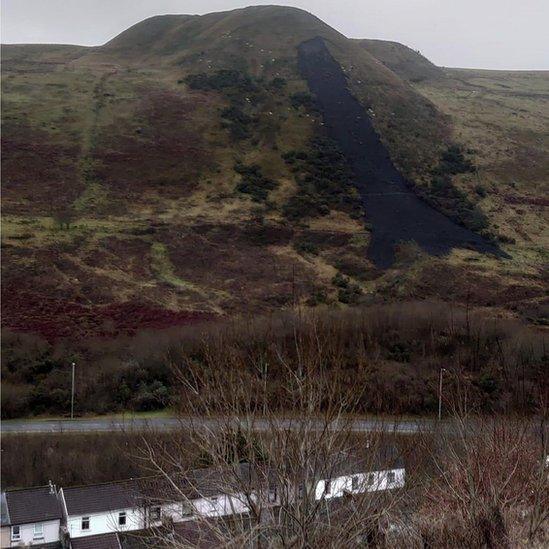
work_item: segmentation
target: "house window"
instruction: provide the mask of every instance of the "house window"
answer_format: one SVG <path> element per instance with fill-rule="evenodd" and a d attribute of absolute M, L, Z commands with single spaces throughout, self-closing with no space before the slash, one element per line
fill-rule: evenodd
<path fill-rule="evenodd" d="M 326 494 L 330 494 L 331 488 L 331 482 L 332 481 L 328 480 L 326 481 L 325 482 L 324 489 L 324 493 Z"/>
<path fill-rule="evenodd" d="M 127 516 L 125 511 L 121 511 L 123 512 L 119 512 L 118 519 L 118 525 L 121 526 L 125 526 L 126 524 Z"/>
<path fill-rule="evenodd" d="M 161 519 L 161 507 L 159 506 L 155 506 L 150 508 L 150 519 L 153 521 L 157 521 Z"/>
<path fill-rule="evenodd" d="M 21 533 L 20 526 L 12 526 L 11 531 L 11 540 L 14 541 L 19 541 L 21 538 Z"/>
<path fill-rule="evenodd" d="M 273 503 L 275 503 L 277 500 L 277 492 L 276 487 L 273 489 L 268 491 L 268 502 Z"/>
<path fill-rule="evenodd" d="M 43 524 L 41 523 L 34 523 L 33 539 L 43 539 Z"/>
<path fill-rule="evenodd" d="M 387 473 L 387 482 L 390 483 L 394 483 L 396 478 L 395 472 L 391 471 Z"/>
<path fill-rule="evenodd" d="M 351 481 L 352 486 L 352 490 L 357 490 L 359 486 L 359 479 L 357 476 L 353 476 L 355 477 L 352 477 L 352 483 Z"/>
<path fill-rule="evenodd" d="M 214 508 L 217 507 L 218 499 L 218 497 L 214 497 L 210 498 L 210 500 L 211 503 Z"/>
<path fill-rule="evenodd" d="M 85 531 L 90 529 L 90 517 L 88 516 L 84 516 L 86 517 L 82 517 L 81 526 L 81 530 Z"/>
<path fill-rule="evenodd" d="M 374 480 L 375 478 L 374 473 L 369 473 L 367 479 L 367 484 L 368 486 L 372 486 L 374 484 Z"/>

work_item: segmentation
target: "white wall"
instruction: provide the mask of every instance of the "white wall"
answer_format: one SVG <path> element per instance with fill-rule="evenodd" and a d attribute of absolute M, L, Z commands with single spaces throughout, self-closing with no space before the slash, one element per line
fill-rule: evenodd
<path fill-rule="evenodd" d="M 317 483 L 315 491 L 315 499 L 341 497 L 346 493 L 358 493 L 369 492 L 399 488 L 404 486 L 405 482 L 405 471 L 403 468 L 369 473 L 360 473 L 342 476 L 331 479 L 330 486 L 330 494 L 325 493 L 326 480 L 322 480 Z M 392 471 L 395 475 L 394 482 L 388 483 L 388 473 Z M 352 477 L 358 478 L 358 485 L 356 489 L 352 489 Z M 369 485 L 368 480 L 369 474 L 373 475 L 373 483 Z"/>
<path fill-rule="evenodd" d="M 43 537 L 34 539 L 34 523 L 20 525 L 20 532 L 21 536 L 20 541 L 15 541 L 11 542 L 11 546 L 16 546 L 25 544 L 28 545 L 35 545 L 59 541 L 60 537 L 60 520 L 55 520 L 51 521 L 40 522 L 43 526 Z M 11 527 L 10 529 L 10 542 L 11 540 Z"/>
<path fill-rule="evenodd" d="M 242 492 L 241 494 L 227 495 L 218 495 L 215 501 L 213 497 L 194 500 L 191 502 L 196 514 L 204 517 L 223 516 L 234 514 L 245 513 L 249 511 L 246 497 Z"/>
<path fill-rule="evenodd" d="M 145 528 L 145 523 L 143 510 L 130 508 L 85 515 L 72 515 L 68 517 L 67 524 L 69 535 L 74 538 L 115 532 L 120 532 L 137 530 Z M 87 530 L 81 530 L 82 520 L 82 516 L 89 516 L 90 520 L 90 528 Z M 126 511 L 126 523 L 123 527 L 118 524 L 118 518 L 121 511 Z"/>

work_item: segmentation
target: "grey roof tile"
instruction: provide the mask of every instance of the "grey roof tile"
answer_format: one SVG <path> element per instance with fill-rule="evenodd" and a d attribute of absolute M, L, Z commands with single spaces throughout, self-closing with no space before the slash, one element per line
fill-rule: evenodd
<path fill-rule="evenodd" d="M 117 533 L 107 533 L 109 534 L 104 534 L 88 536 L 77 538 L 72 538 L 70 543 L 71 545 L 71 549 L 120 549 L 121 547 Z"/>
<path fill-rule="evenodd" d="M 9 524 L 13 525 L 60 519 L 62 515 L 62 509 L 55 490 L 48 486 L 43 486 L 34 488 L 15 490 L 10 490 L 6 492 L 6 500 L 9 519 Z"/>

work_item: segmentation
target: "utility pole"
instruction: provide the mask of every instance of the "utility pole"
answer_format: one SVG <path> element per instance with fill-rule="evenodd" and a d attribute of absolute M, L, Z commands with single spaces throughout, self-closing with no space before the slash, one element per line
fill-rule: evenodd
<path fill-rule="evenodd" d="M 74 418 L 74 402 L 75 382 L 75 362 L 71 362 L 72 372 L 72 380 L 71 401 L 71 420 L 75 419 Z"/>
<path fill-rule="evenodd" d="M 441 368 L 439 374 L 439 393 L 438 398 L 439 396 L 438 403 L 438 420 L 440 421 L 442 417 L 442 400 L 443 378 L 443 372 L 448 371 L 444 368 Z"/>

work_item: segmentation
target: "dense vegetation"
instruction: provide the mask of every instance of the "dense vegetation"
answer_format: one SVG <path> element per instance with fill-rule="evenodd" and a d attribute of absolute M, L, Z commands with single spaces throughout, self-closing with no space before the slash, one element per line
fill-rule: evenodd
<path fill-rule="evenodd" d="M 347 212 L 354 218 L 360 218 L 362 214 L 361 200 L 354 183 L 352 171 L 347 160 L 334 142 L 325 138 L 316 138 L 311 141 L 309 148 L 305 151 L 289 151 L 282 155 L 294 175 L 298 190 L 288 201 L 283 209 L 284 215 L 292 220 L 325 215 L 332 209 L 336 209 Z"/>
<path fill-rule="evenodd" d="M 238 141 L 248 139 L 252 136 L 252 123 L 257 123 L 256 108 L 264 96 L 265 90 L 265 83 L 256 81 L 247 74 L 237 70 L 229 69 L 221 69 L 210 74 L 202 73 L 188 75 L 184 80 L 192 90 L 214 91 L 221 93 L 225 100 L 229 103 L 228 107 L 222 109 L 220 114 L 222 127 L 228 130 L 233 140 Z M 274 84 L 275 89 L 281 85 L 280 80 Z"/>
<path fill-rule="evenodd" d="M 235 164 L 234 169 L 241 177 L 241 181 L 236 188 L 241 193 L 249 194 L 254 201 L 259 202 L 263 202 L 267 200 L 269 191 L 273 190 L 278 186 L 276 181 L 266 177 L 262 173 L 261 168 L 258 164 L 246 165 L 240 163 Z"/>
<path fill-rule="evenodd" d="M 457 187 L 452 180 L 455 175 L 474 172 L 475 168 L 470 159 L 466 157 L 461 146 L 453 144 L 442 152 L 438 165 L 432 171 L 432 179 L 426 195 L 427 200 L 445 214 L 473 231 L 483 231 L 488 228 L 488 219 L 482 211 L 465 192 Z M 483 188 L 477 186 L 477 195 L 482 196 Z"/>
<path fill-rule="evenodd" d="M 268 381 L 269 399 L 283 410 L 292 409 L 280 390 L 288 365 L 298 369 L 299 356 L 316 353 L 317 360 L 325 363 L 331 376 L 342 377 L 349 386 L 359 383 L 368 388 L 360 403 L 362 412 L 382 413 L 432 414 L 437 408 L 437 385 L 439 370 L 443 366 L 450 372 L 446 380 L 448 395 L 467 387 L 470 407 L 483 411 L 535 413 L 546 388 L 547 351 L 540 334 L 512 322 L 498 321 L 437 305 L 395 309 L 364 308 L 340 312 L 326 312 L 304 317 L 287 313 L 265 319 L 168 331 L 161 335 L 143 335 L 130 340 L 86 342 L 78 345 L 50 344 L 27 336 L 5 335 L 2 348 L 3 418 L 26 416 L 38 413 L 67 414 L 70 408 L 70 361 L 77 361 L 76 408 L 78 414 L 158 409 L 174 403 L 179 386 L 171 366 L 192 364 L 203 369 L 254 371 L 262 364 L 269 363 Z M 341 302 L 356 299 L 357 291 L 344 276 L 334 278 Z M 317 348 L 318 341 L 324 342 L 321 350 Z"/>

